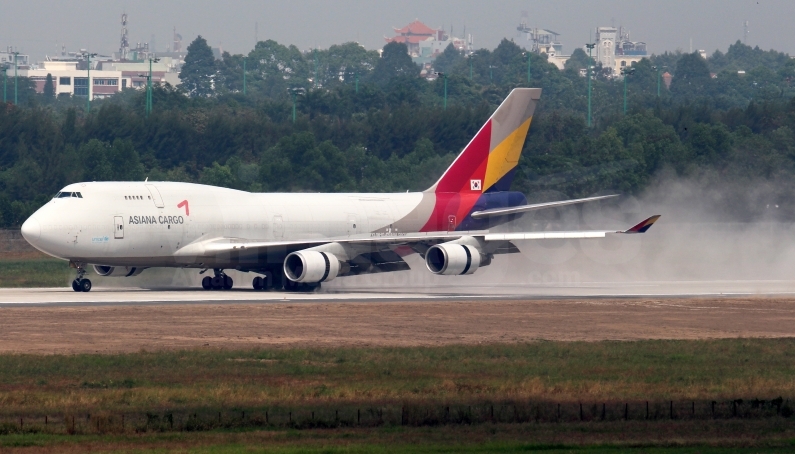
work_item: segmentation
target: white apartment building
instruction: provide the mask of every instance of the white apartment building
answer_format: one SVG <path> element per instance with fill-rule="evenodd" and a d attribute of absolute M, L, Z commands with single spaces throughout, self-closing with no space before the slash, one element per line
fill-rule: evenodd
<path fill-rule="evenodd" d="M 87 70 L 77 70 L 78 62 L 44 61 L 39 69 L 20 70 L 19 76 L 28 77 L 36 82 L 36 91 L 40 93 L 44 91 L 47 75 L 51 74 L 56 95 L 67 94 L 73 96 L 88 96 L 92 99 L 101 99 L 112 95 L 131 85 L 130 78 L 124 78 L 121 71 L 102 71 L 92 70 L 89 75 Z"/>

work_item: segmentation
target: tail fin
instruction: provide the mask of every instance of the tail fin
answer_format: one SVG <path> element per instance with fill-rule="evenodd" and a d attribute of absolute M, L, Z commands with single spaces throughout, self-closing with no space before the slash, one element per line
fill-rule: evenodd
<path fill-rule="evenodd" d="M 537 102 L 541 94 L 541 88 L 515 88 L 506 98 L 437 182 L 425 192 L 446 193 L 480 193 L 509 190 Z"/>

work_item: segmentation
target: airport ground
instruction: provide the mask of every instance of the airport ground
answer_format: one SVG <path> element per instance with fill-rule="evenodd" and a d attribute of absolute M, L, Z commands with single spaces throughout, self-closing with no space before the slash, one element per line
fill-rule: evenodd
<path fill-rule="evenodd" d="M 499 291 L 482 284 L 460 287 L 423 280 L 421 294 L 406 291 L 402 281 L 353 282 L 315 294 L 259 293 L 241 286 L 230 292 L 206 292 L 183 285 L 134 289 L 103 281 L 89 294 L 74 293 L 59 281 L 49 288 L 0 289 L 0 452 L 199 451 L 199 452 L 791 452 L 795 448 L 795 300 L 792 281 L 634 282 L 633 285 L 560 279 L 523 288 L 500 282 Z M 18 274 L 26 287 L 47 277 L 49 265 L 56 279 L 69 282 L 62 264 L 34 256 L 6 256 L 0 265 L 24 270 Z"/>

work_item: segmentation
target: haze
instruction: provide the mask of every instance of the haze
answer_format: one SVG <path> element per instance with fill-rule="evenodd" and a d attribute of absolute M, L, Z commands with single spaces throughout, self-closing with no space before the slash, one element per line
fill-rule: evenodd
<path fill-rule="evenodd" d="M 538 1 L 502 0 L 496 3 L 482 0 L 436 1 L 419 0 L 379 1 L 338 0 L 334 1 L 181 0 L 175 1 L 149 0 L 76 0 L 65 2 L 46 0 L 28 0 L 24 2 L 5 2 L 0 20 L 0 47 L 13 46 L 36 62 L 57 51 L 63 43 L 69 51 L 85 48 L 105 55 L 119 50 L 120 16 L 123 10 L 129 14 L 128 28 L 131 44 L 150 41 L 154 34 L 156 51 L 163 51 L 170 45 L 174 26 L 186 45 L 200 34 L 213 46 L 235 53 L 247 52 L 255 44 L 255 22 L 258 40 L 273 39 L 284 44 L 294 44 L 303 50 L 355 40 L 370 49 L 382 48 L 384 35 L 391 36 L 393 26 L 400 27 L 417 18 L 433 27 L 453 28 L 454 35 L 473 34 L 476 48 L 494 48 L 503 37 L 524 42 L 516 30 L 523 10 L 528 12 L 529 25 L 558 31 L 566 54 L 585 43 L 596 26 L 623 26 L 631 31 L 630 39 L 647 42 L 650 53 L 678 50 L 689 51 L 692 37 L 692 49 L 726 50 L 728 45 L 743 37 L 743 21 L 749 21 L 748 45 L 795 54 L 795 28 L 790 26 L 795 13 L 795 2 L 788 0 L 763 0 L 715 1 L 669 0 L 665 2 L 645 2 L 618 0 L 578 1 L 572 0 Z"/>

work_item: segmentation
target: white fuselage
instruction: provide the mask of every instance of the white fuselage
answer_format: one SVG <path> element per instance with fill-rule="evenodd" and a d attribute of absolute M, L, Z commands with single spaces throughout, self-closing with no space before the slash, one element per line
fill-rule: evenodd
<path fill-rule="evenodd" d="M 423 193 L 370 194 L 250 193 L 242 191 L 188 183 L 162 182 L 94 182 L 69 185 L 61 191 L 79 192 L 82 197 L 54 198 L 35 213 L 23 227 L 23 234 L 37 248 L 50 255 L 77 262 L 115 266 L 170 266 L 207 267 L 206 260 L 195 260 L 177 253 L 186 246 L 205 239 L 223 237 L 267 241 L 346 238 L 354 236 L 369 236 L 370 232 L 386 229 L 395 221 L 406 217 L 422 200 Z M 422 227 L 423 219 L 417 219 L 416 232 Z M 222 259 L 210 266 L 224 266 Z"/>

